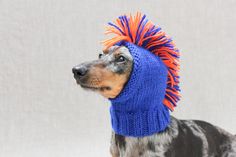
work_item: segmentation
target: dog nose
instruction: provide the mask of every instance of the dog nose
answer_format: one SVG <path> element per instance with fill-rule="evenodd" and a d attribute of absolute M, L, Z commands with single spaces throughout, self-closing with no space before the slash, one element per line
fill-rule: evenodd
<path fill-rule="evenodd" d="M 76 67 L 78 66 L 72 68 L 72 73 L 73 71 L 74 75 L 76 78 L 79 77 L 85 76 L 88 70 L 85 66 Z"/>

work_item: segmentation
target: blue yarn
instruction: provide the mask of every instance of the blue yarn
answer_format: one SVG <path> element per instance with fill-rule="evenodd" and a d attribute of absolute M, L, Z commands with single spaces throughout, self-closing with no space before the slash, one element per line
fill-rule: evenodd
<path fill-rule="evenodd" d="M 163 103 L 165 95 L 167 78 L 167 69 L 159 57 L 152 53 L 138 46 L 131 43 L 126 42 L 122 42 L 118 45 L 122 45 L 128 48 L 133 58 L 134 62 L 132 71 L 130 77 L 128 81 L 119 95 L 115 98 L 109 99 L 111 102 L 110 112 L 111 116 L 112 127 L 115 133 L 120 135 L 136 137 L 141 137 L 164 131 L 168 125 L 170 121 L 170 117 L 169 110 Z"/>
<path fill-rule="evenodd" d="M 124 35 L 126 34 L 118 27 L 112 23 L 109 22 L 108 24 L 111 26 L 112 26 L 118 30 L 120 30 L 118 31 Z"/>

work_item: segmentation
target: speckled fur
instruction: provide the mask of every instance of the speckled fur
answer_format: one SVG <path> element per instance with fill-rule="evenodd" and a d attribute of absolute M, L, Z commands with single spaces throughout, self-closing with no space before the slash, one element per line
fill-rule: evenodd
<path fill-rule="evenodd" d="M 236 136 L 233 135 L 216 126 L 215 126 L 203 121 L 193 120 L 179 120 L 171 116 L 171 122 L 165 131 L 153 135 L 140 138 L 128 137 L 118 135 L 113 132 L 112 133 L 110 150 L 113 157 L 236 157 Z M 90 70 L 95 68 L 105 70 L 106 68 L 106 73 L 116 74 L 116 78 L 120 77 L 124 77 L 127 81 L 132 70 L 133 61 L 132 57 L 127 48 L 123 47 L 113 46 L 106 52 L 101 56 L 99 60 L 88 62 L 83 63 L 74 68 L 84 67 Z M 118 88 L 112 85 L 112 88 L 104 89 L 100 87 L 95 86 L 88 80 L 94 77 L 98 77 L 96 72 L 88 72 L 88 74 L 82 77 L 75 77 L 77 82 L 84 88 L 88 88 L 92 90 L 97 91 L 103 92 L 107 90 L 108 92 Z M 116 62 L 117 55 L 122 54 L 127 60 L 121 64 Z M 106 78 L 100 76 L 99 80 L 100 84 L 109 77 L 105 77 Z M 114 80 L 109 80 L 109 82 L 115 82 Z M 110 77 L 112 79 L 115 77 Z M 118 87 L 121 87 L 119 84 Z M 83 85 L 84 83 L 86 87 Z"/>
<path fill-rule="evenodd" d="M 227 132 L 222 130 L 217 127 L 210 124 L 202 121 L 188 120 L 178 120 L 172 116 L 171 122 L 167 129 L 163 132 L 155 134 L 150 136 L 138 138 L 130 137 L 126 137 L 116 134 L 112 131 L 111 145 L 110 150 L 113 157 L 236 157 L 236 137 Z"/>

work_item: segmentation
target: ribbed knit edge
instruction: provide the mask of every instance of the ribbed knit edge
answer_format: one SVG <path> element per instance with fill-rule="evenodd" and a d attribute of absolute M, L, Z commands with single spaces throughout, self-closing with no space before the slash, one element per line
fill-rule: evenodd
<path fill-rule="evenodd" d="M 170 117 L 168 108 L 165 108 L 167 107 L 163 105 L 159 105 L 163 107 L 163 109 L 159 109 L 161 108 L 159 107 L 155 109 L 151 109 L 147 111 L 141 111 L 133 113 L 125 112 L 120 112 L 113 110 L 112 106 L 111 105 L 110 112 L 111 116 L 112 126 L 116 134 L 124 135 L 125 136 L 140 137 L 152 135 L 152 134 L 164 131 L 170 122 Z"/>

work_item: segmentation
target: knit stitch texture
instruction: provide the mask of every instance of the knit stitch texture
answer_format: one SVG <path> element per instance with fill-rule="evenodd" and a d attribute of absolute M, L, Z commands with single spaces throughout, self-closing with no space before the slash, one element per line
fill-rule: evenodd
<path fill-rule="evenodd" d="M 165 96 L 166 89 L 167 75 L 168 72 L 166 67 L 158 56 L 143 48 L 131 43 L 127 42 L 118 43 L 128 48 L 133 58 L 133 68 L 130 77 L 128 81 L 119 95 L 115 98 L 109 99 L 111 102 L 110 112 L 111 116 L 112 126 L 115 133 L 126 136 L 140 137 L 145 136 L 151 135 L 155 133 L 163 131 L 169 125 L 170 119 L 169 109 L 163 104 L 163 100 Z"/>

